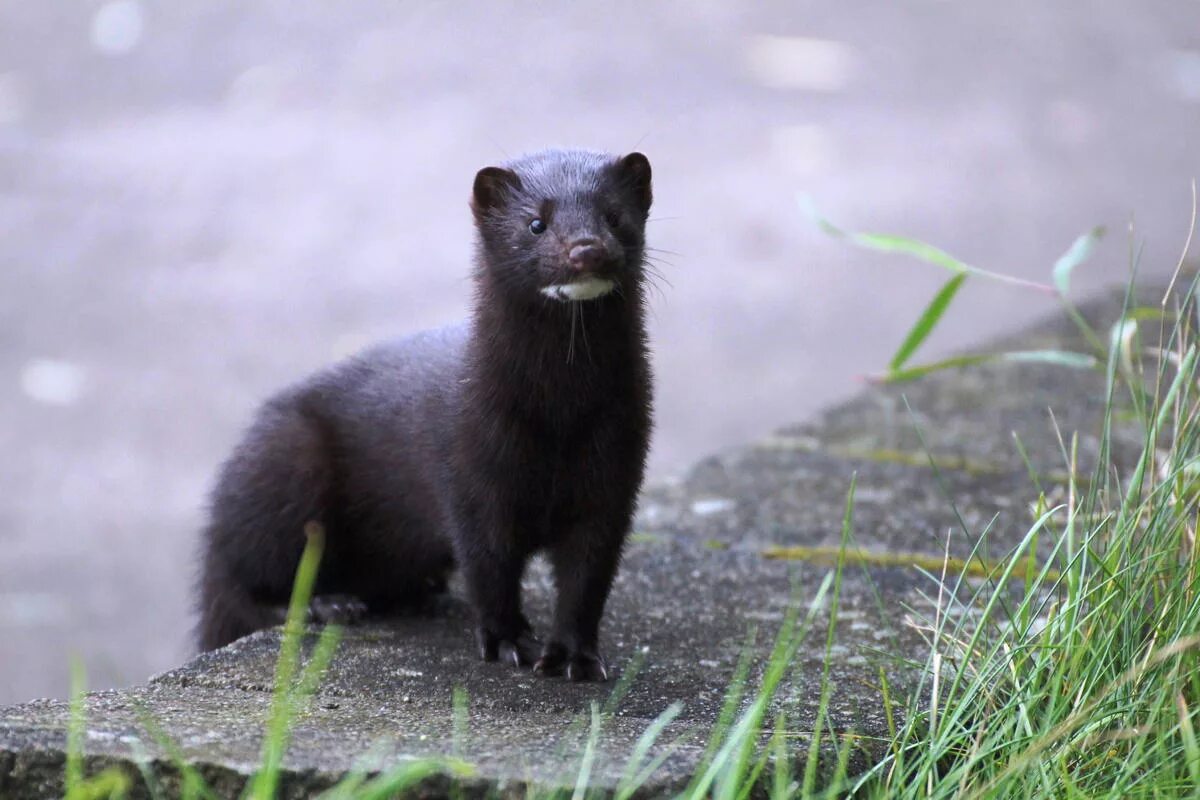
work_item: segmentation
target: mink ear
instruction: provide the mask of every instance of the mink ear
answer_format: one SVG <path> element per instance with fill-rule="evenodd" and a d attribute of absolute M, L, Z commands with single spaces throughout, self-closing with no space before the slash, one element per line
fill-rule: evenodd
<path fill-rule="evenodd" d="M 646 156 L 639 152 L 633 152 L 623 157 L 617 162 L 616 169 L 620 181 L 634 192 L 640 209 L 644 213 L 648 212 L 652 203 L 651 166 Z"/>
<path fill-rule="evenodd" d="M 485 167 L 478 172 L 475 178 L 471 204 L 474 211 L 478 214 L 503 205 L 512 192 L 519 191 L 522 187 L 519 177 L 513 171 L 497 167 Z"/>

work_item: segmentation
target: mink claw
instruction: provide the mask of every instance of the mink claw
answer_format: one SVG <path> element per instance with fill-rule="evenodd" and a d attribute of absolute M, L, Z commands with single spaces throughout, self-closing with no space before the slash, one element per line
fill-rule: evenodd
<path fill-rule="evenodd" d="M 500 640 L 499 647 L 502 656 L 516 668 L 529 667 L 534 664 L 537 650 L 541 644 L 533 637 L 526 632 L 510 640 Z"/>
<path fill-rule="evenodd" d="M 541 643 L 526 630 L 516 634 L 502 635 L 482 627 L 477 630 L 477 640 L 481 659 L 485 661 L 503 661 L 511 663 L 515 667 L 530 667 L 534 662 Z"/>
<path fill-rule="evenodd" d="M 607 668 L 603 659 L 597 654 L 576 653 L 566 666 L 566 676 L 568 680 L 575 682 L 587 681 L 606 682 L 608 678 Z"/>
<path fill-rule="evenodd" d="M 518 650 L 514 648 L 509 651 L 509 655 L 511 663 L 514 667 L 518 667 L 522 666 L 521 661 L 520 654 Z"/>
<path fill-rule="evenodd" d="M 533 672 L 545 676 L 564 676 L 572 682 L 591 681 L 604 682 L 608 680 L 607 667 L 602 657 L 595 653 L 582 651 L 570 652 L 562 643 L 550 642 L 544 650 L 541 657 L 534 663 Z"/>

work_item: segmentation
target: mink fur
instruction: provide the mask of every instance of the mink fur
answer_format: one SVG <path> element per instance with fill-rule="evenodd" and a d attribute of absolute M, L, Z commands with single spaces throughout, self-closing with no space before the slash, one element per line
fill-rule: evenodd
<path fill-rule="evenodd" d="M 460 568 L 476 618 L 479 655 L 581 680 L 606 679 L 607 670 L 598 648 L 599 627 L 642 482 L 651 426 L 652 385 L 644 320 L 644 231 L 651 200 L 651 166 L 642 154 L 619 156 L 553 149 L 478 172 L 470 199 L 477 232 L 474 311 L 468 323 L 382 344 L 317 374 L 269 399 L 219 474 L 202 543 L 198 640 L 206 650 L 280 621 L 311 521 L 326 528 L 326 544 L 312 609 L 318 619 L 351 619 L 366 611 L 387 613 L 443 589 L 450 569 Z M 543 551 L 553 568 L 557 597 L 548 635 L 542 645 L 521 610 L 521 579 L 529 558 Z"/>

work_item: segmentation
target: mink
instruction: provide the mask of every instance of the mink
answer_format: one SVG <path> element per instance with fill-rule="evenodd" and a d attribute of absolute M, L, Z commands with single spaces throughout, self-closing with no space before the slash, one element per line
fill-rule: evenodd
<path fill-rule="evenodd" d="M 310 523 L 323 525 L 327 539 L 310 610 L 317 620 L 353 621 L 362 615 L 397 611 L 445 589 L 451 569 L 460 569 L 475 618 L 479 656 L 577 680 L 606 680 L 608 669 L 599 649 L 599 626 L 636 508 L 652 426 L 652 379 L 645 322 L 645 228 L 652 199 L 650 163 L 640 152 L 621 157 L 580 150 L 547 150 L 477 172 L 470 200 L 476 231 L 473 311 L 467 323 L 381 344 L 288 388 L 267 401 L 218 475 L 202 540 L 198 637 L 201 649 L 212 649 L 281 620 Z M 543 645 L 522 610 L 521 583 L 527 564 L 534 554 L 543 552 L 553 571 L 556 594 L 552 622 Z"/>

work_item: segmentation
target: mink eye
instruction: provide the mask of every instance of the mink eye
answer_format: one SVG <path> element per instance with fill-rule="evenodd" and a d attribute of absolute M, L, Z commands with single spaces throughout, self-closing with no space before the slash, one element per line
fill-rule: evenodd
<path fill-rule="evenodd" d="M 605 220 L 608 225 L 613 228 L 619 228 L 622 220 L 620 213 L 614 210 L 610 210 L 605 213 Z"/>
<path fill-rule="evenodd" d="M 547 227 L 546 223 L 541 218 L 536 218 L 530 222 L 528 228 L 531 233 L 535 235 L 540 235 L 546 231 Z"/>

